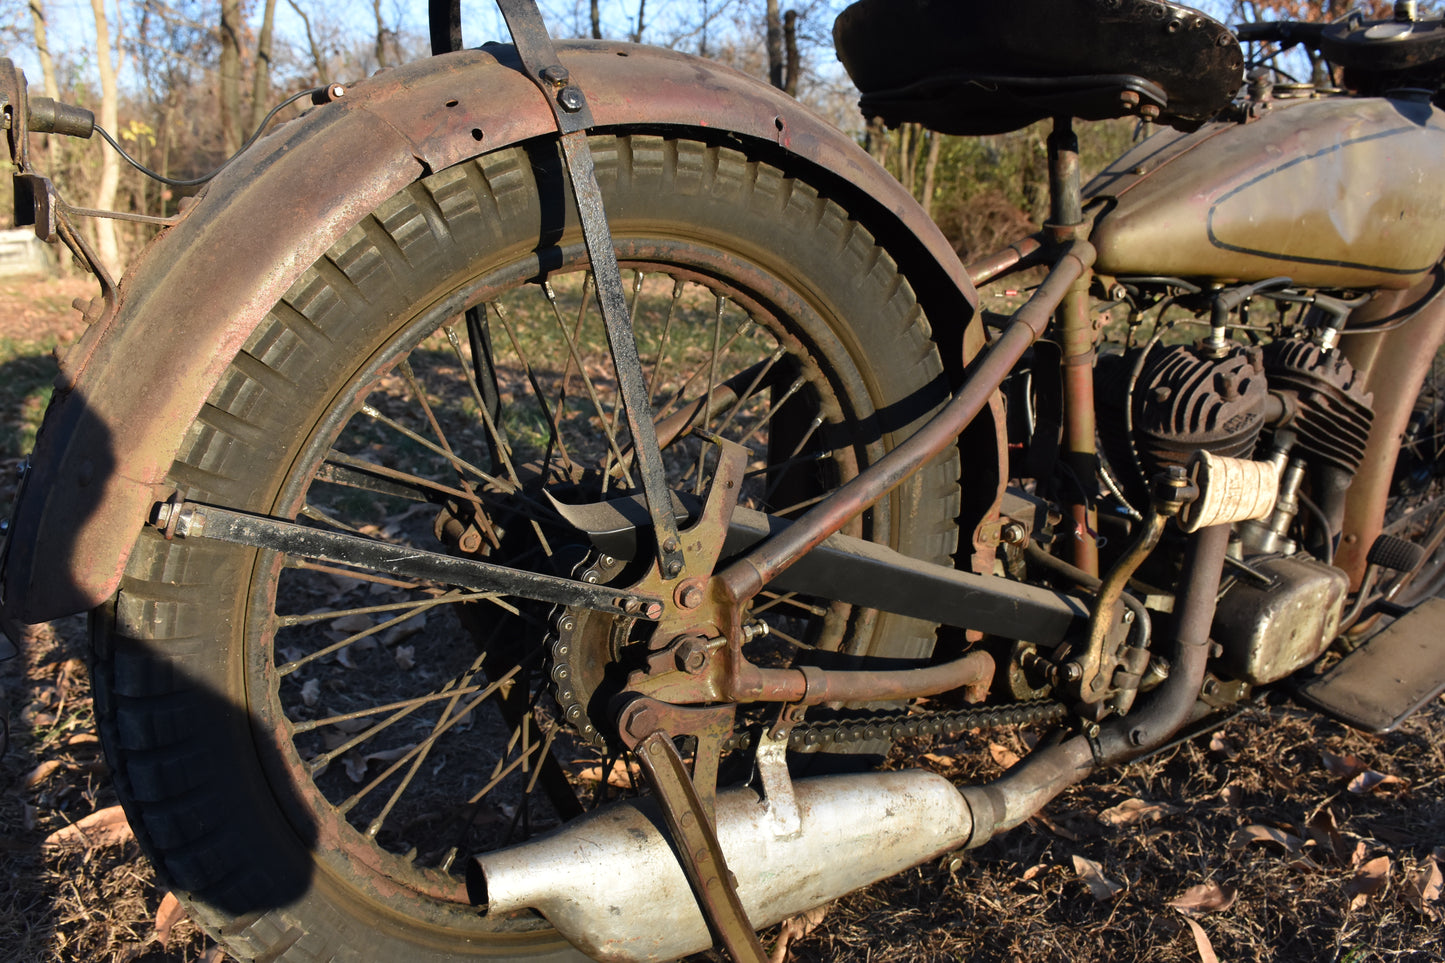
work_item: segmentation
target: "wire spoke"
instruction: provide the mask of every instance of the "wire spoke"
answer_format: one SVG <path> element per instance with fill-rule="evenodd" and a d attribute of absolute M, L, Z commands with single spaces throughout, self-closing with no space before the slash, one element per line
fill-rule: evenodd
<path fill-rule="evenodd" d="M 606 412 L 592 380 L 587 374 L 586 369 L 577 340 L 584 319 L 585 309 L 589 300 L 590 284 L 584 281 L 582 304 L 579 308 L 577 323 L 573 331 L 569 333 L 550 282 L 543 282 L 543 288 L 553 309 L 553 314 L 567 346 L 569 357 L 568 363 L 564 368 L 562 379 L 564 385 L 569 379 L 574 365 L 595 412 L 612 454 L 620 460 L 622 455 L 615 431 L 610 429 Z M 624 464 L 623 470 L 624 478 L 629 488 L 636 486 Z M 560 401 L 555 417 L 561 418 L 562 405 Z"/>
<path fill-rule="evenodd" d="M 503 676 L 489 685 L 468 702 L 462 711 L 454 714 L 431 734 L 392 763 L 380 774 L 337 807 L 338 813 L 345 814 L 415 756 L 435 743 L 439 738 L 472 712 L 480 703 L 507 684 L 526 666 L 540 658 L 541 648 L 516 665 Z M 382 727 L 376 727 L 374 731 L 362 734 L 368 738 Z M 407 709 L 400 712 L 408 713 L 415 710 Z"/>

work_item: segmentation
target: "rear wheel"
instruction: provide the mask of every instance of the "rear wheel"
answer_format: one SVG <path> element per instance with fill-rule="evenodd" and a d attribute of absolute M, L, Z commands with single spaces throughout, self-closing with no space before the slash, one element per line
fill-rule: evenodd
<path fill-rule="evenodd" d="M 467 904 L 463 873 L 467 855 L 520 842 L 634 787 L 637 770 L 601 736 L 607 721 L 597 711 L 624 671 L 639 627 L 517 596 L 493 596 L 205 541 L 167 540 L 148 530 L 141 537 L 116 600 L 95 619 L 98 708 L 123 799 L 145 847 L 200 920 L 236 955 L 269 959 L 561 959 L 575 954 L 541 917 L 524 913 L 493 919 Z M 593 550 L 553 508 L 629 494 L 637 480 L 583 249 L 553 143 L 502 150 L 419 181 L 375 209 L 299 277 L 238 354 L 189 431 L 170 477 L 187 498 L 552 575 L 626 584 L 631 566 Z M 777 514 L 798 513 L 887 451 L 944 400 L 942 368 L 910 286 L 865 228 L 807 184 L 729 147 L 636 134 L 592 139 L 672 490 L 705 491 L 712 463 L 687 429 L 701 425 L 753 449 L 741 504 Z M 753 657 L 782 664 L 829 650 L 860 655 L 926 656 L 934 627 L 915 620 L 764 591 L 750 613 L 772 629 Z M 955 548 L 956 462 L 942 457 L 853 524 L 849 532 L 926 560 L 946 561 Z"/>

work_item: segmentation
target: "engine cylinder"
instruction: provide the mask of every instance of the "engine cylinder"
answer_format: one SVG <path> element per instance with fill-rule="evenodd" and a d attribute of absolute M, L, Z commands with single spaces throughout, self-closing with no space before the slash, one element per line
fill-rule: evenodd
<path fill-rule="evenodd" d="M 1132 397 L 1134 440 L 1146 479 L 1169 465 L 1185 465 L 1197 450 L 1224 457 L 1248 459 L 1265 424 L 1265 409 L 1268 396 L 1261 351 L 1235 345 L 1220 357 L 1204 346 L 1179 345 L 1152 351 L 1143 364 Z"/>

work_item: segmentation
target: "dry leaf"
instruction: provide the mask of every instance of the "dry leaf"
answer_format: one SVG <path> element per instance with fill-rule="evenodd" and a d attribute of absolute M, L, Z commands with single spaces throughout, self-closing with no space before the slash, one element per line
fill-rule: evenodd
<path fill-rule="evenodd" d="M 308 707 L 314 707 L 319 700 L 320 692 L 320 682 L 316 679 L 309 679 L 303 685 L 301 691 L 301 697 L 304 704 Z"/>
<path fill-rule="evenodd" d="M 922 755 L 922 759 L 931 765 L 946 769 L 954 767 L 958 762 L 954 756 L 941 755 L 929 752 Z"/>
<path fill-rule="evenodd" d="M 70 825 L 51 833 L 43 842 L 48 846 L 64 846 L 78 844 L 94 848 L 100 848 L 123 843 L 133 838 L 134 834 L 120 806 L 113 806 L 93 813 Z"/>
<path fill-rule="evenodd" d="M 1401 788 L 1406 788 L 1404 781 L 1396 776 L 1383 774 L 1371 769 L 1366 769 L 1351 780 L 1347 787 L 1348 791 L 1355 794 L 1366 794 L 1388 786 L 1397 786 Z"/>
<path fill-rule="evenodd" d="M 354 753 L 347 753 L 341 758 L 348 778 L 353 782 L 359 784 L 364 780 L 368 764 L 365 759 Z"/>
<path fill-rule="evenodd" d="M 99 741 L 98 737 L 92 734 L 78 734 L 70 736 L 65 742 L 65 745 L 69 748 L 79 748 L 95 746 L 99 746 Z"/>
<path fill-rule="evenodd" d="M 416 742 L 391 749 L 378 751 L 366 754 L 362 758 L 368 763 L 373 761 L 388 762 L 393 762 L 407 755 L 416 747 Z"/>
<path fill-rule="evenodd" d="M 1189 887 L 1183 894 L 1166 904 L 1189 916 L 1194 916 L 1226 911 L 1233 905 L 1237 894 L 1234 887 L 1211 881 Z"/>
<path fill-rule="evenodd" d="M 336 728 L 347 734 L 353 734 L 366 729 L 373 725 L 375 721 L 371 716 L 348 719 L 338 721 L 331 724 Z"/>
<path fill-rule="evenodd" d="M 1349 862 L 1353 868 L 1357 868 L 1362 865 L 1366 851 L 1367 851 L 1365 841 L 1357 841 Z"/>
<path fill-rule="evenodd" d="M 1341 864 L 1351 863 L 1351 849 L 1339 831 L 1333 814 L 1327 807 L 1315 813 L 1306 826 L 1312 839 L 1333 856 Z"/>
<path fill-rule="evenodd" d="M 996 743 L 990 743 L 989 752 L 995 762 L 1003 769 L 1009 769 L 1020 761 L 1020 757 L 1014 752 L 1006 747 Z"/>
<path fill-rule="evenodd" d="M 420 613 L 408 619 L 391 627 L 382 634 L 381 640 L 384 645 L 389 646 L 418 633 L 424 629 L 426 624 L 426 613 Z"/>
<path fill-rule="evenodd" d="M 357 666 L 353 659 L 352 646 L 346 646 L 336 651 L 334 655 L 335 660 L 343 666 L 349 669 L 356 669 Z"/>
<path fill-rule="evenodd" d="M 32 788 L 40 784 L 62 766 L 59 760 L 50 759 L 41 763 L 24 778 L 22 785 L 26 788 Z"/>
<path fill-rule="evenodd" d="M 175 924 L 186 917 L 186 911 L 173 892 L 167 892 L 161 902 L 156 914 L 155 923 L 155 939 L 163 948 L 167 948 L 171 930 Z"/>
<path fill-rule="evenodd" d="M 782 963 L 789 958 L 788 948 L 791 941 L 804 937 L 816 929 L 827 915 L 828 907 L 824 905 L 810 910 L 800 915 L 791 917 L 783 921 L 780 927 L 777 939 L 769 958 L 769 963 Z"/>
<path fill-rule="evenodd" d="M 1325 751 L 1321 751 L 1321 759 L 1324 767 L 1330 774 L 1340 778 L 1351 778 L 1369 767 L 1364 762 L 1354 755 L 1338 755 Z"/>
<path fill-rule="evenodd" d="M 329 624 L 330 628 L 343 632 L 349 635 L 365 631 L 373 627 L 374 623 L 367 614 L 355 613 L 332 620 Z"/>
<path fill-rule="evenodd" d="M 1360 867 L 1353 878 L 1345 884 L 1345 893 L 1351 897 L 1350 909 L 1355 910 L 1365 905 L 1370 897 L 1379 893 L 1385 886 L 1389 880 L 1390 858 L 1382 855 L 1371 860 Z"/>
<path fill-rule="evenodd" d="M 1116 827 L 1127 826 L 1135 823 L 1157 821 L 1167 815 L 1175 812 L 1175 808 L 1165 803 L 1149 803 L 1137 798 L 1130 798 L 1102 812 L 1097 817 L 1101 824 Z"/>
<path fill-rule="evenodd" d="M 1023 881 L 1031 881 L 1046 869 L 1045 865 L 1041 864 L 1035 864 L 1024 871 L 1021 877 Z"/>
<path fill-rule="evenodd" d="M 1439 921 L 1445 918 L 1439 905 L 1442 897 L 1442 888 L 1445 884 L 1436 858 L 1432 856 L 1426 859 L 1407 886 L 1405 894 L 1408 902 L 1428 918 Z"/>
<path fill-rule="evenodd" d="M 1125 888 L 1123 884 L 1113 881 L 1105 876 L 1099 863 L 1074 854 L 1071 861 L 1077 874 L 1087 885 L 1095 900 L 1102 901 L 1112 900 Z"/>
<path fill-rule="evenodd" d="M 399 668 L 405 671 L 409 671 L 413 669 L 415 665 L 414 654 L 414 646 L 407 645 L 397 647 L 394 654 L 395 661 Z"/>
<path fill-rule="evenodd" d="M 641 769 L 635 764 L 624 764 L 623 760 L 618 760 L 608 773 L 608 784 L 616 788 L 629 788 L 636 780 L 640 785 L 641 775 Z M 588 766 L 577 771 L 577 779 L 595 783 L 602 779 L 602 771 L 600 766 Z M 631 771 L 631 779 L 628 770 L 629 766 Z"/>
<path fill-rule="evenodd" d="M 1193 935 L 1200 958 L 1201 963 L 1218 963 L 1218 958 L 1207 935 L 1200 924 L 1192 918 L 1185 916 L 1185 921 L 1188 925 Z"/>
<path fill-rule="evenodd" d="M 1299 852 L 1303 845 L 1303 840 L 1275 827 L 1254 824 L 1242 827 L 1232 834 L 1227 847 L 1232 851 L 1238 851 L 1254 843 L 1272 843 L 1278 845 L 1291 852 Z"/>
<path fill-rule="evenodd" d="M 1243 791 L 1240 787 L 1233 785 L 1227 785 L 1220 792 L 1220 797 L 1223 802 L 1232 807 L 1237 807 L 1242 804 L 1243 796 Z"/>

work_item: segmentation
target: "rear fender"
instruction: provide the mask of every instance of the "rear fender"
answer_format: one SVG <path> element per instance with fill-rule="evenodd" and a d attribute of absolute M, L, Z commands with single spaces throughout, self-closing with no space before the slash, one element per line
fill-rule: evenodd
<path fill-rule="evenodd" d="M 147 247 L 121 285 L 119 310 L 112 323 L 93 325 L 63 363 L 60 384 L 36 445 L 0 579 L 0 615 L 36 623 L 94 607 L 116 591 L 136 536 L 156 502 L 171 495 L 165 479 L 186 432 L 223 372 L 267 312 L 302 272 L 369 211 L 414 180 L 489 151 L 555 132 L 553 116 L 539 89 L 522 73 L 510 47 L 489 45 L 382 72 L 267 136 L 218 176 L 175 226 Z M 792 99 L 730 68 L 667 51 L 626 44 L 582 42 L 558 45 L 561 57 L 588 97 L 598 127 L 705 131 L 773 146 L 778 161 L 829 186 L 909 268 L 916 285 L 934 288 L 957 329 L 940 337 L 970 358 L 982 343 L 974 316 L 978 298 L 949 244 L 909 195 L 852 141 Z"/>

